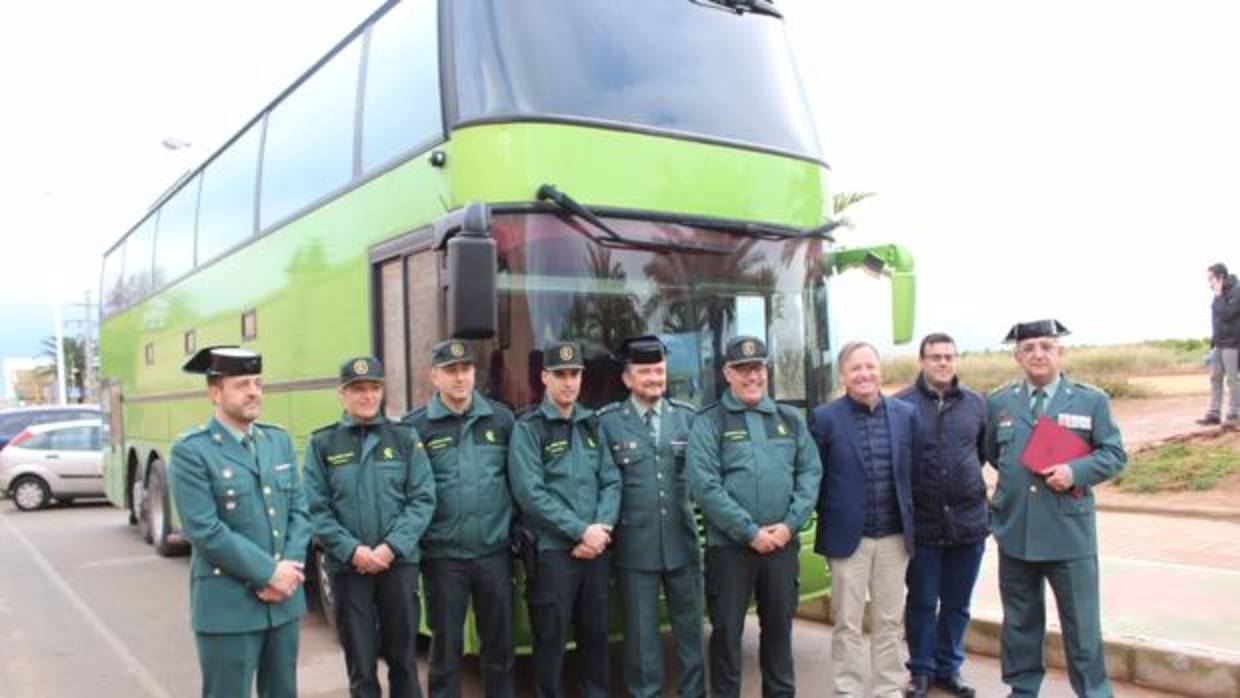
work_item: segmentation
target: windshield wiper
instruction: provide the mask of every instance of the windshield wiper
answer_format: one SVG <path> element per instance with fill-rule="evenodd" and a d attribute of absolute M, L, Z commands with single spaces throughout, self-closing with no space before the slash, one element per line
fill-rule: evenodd
<path fill-rule="evenodd" d="M 605 237 L 598 237 L 582 232 L 597 244 L 607 247 L 629 248 L 713 254 L 732 254 L 732 249 L 713 246 L 662 241 L 645 241 L 632 239 L 621 234 L 606 224 L 591 211 L 571 197 L 550 184 L 542 184 L 537 191 L 538 200 L 552 202 L 561 209 L 575 217 L 584 221 L 605 234 Z"/>
<path fill-rule="evenodd" d="M 713 9 L 720 9 L 732 12 L 739 15 L 750 13 L 764 15 L 783 19 L 782 15 L 769 0 L 689 0 L 694 4 Z"/>

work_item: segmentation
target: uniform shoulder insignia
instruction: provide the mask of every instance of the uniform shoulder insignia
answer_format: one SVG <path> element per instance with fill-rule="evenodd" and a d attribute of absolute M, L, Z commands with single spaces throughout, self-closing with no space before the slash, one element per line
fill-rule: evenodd
<path fill-rule="evenodd" d="M 407 425 L 411 424 L 415 421 L 424 417 L 427 411 L 427 406 L 424 405 L 413 410 L 407 413 L 400 418 L 396 423 Z"/>
<path fill-rule="evenodd" d="M 618 401 L 607 404 L 597 410 L 594 414 L 600 417 L 619 409 L 623 403 Z"/>
<path fill-rule="evenodd" d="M 987 397 L 996 397 L 1008 390 L 1018 385 L 1018 381 L 1012 381 L 1002 385 L 991 390 L 987 395 Z"/>
<path fill-rule="evenodd" d="M 535 404 L 523 408 L 516 413 L 516 418 L 520 421 L 534 421 L 541 418 L 542 414 L 541 410 L 539 408 L 541 404 Z"/>
<path fill-rule="evenodd" d="M 335 429 L 339 425 L 336 423 L 331 423 L 315 429 L 311 433 L 312 435 L 316 435 L 321 433 L 325 433 Z"/>
<path fill-rule="evenodd" d="M 691 403 L 673 398 L 667 398 L 667 402 L 673 406 L 693 412 L 697 412 L 697 407 Z"/>
<path fill-rule="evenodd" d="M 695 414 L 703 414 L 707 412 L 715 409 L 720 406 L 720 402 L 716 401 L 705 405 L 700 408 L 696 410 Z"/>

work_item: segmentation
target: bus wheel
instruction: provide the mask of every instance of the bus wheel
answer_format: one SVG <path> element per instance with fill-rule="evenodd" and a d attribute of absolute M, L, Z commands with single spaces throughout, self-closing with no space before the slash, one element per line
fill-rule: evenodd
<path fill-rule="evenodd" d="M 147 488 L 140 477 L 135 477 L 132 487 L 131 501 L 132 515 L 138 525 L 142 540 L 147 543 L 152 543 L 153 539 L 150 526 L 149 507 L 147 500 Z"/>
<path fill-rule="evenodd" d="M 170 497 L 164 463 L 156 460 L 151 466 L 150 482 L 148 502 L 148 526 L 156 552 L 163 557 L 171 557 L 184 554 L 186 546 L 171 540 L 172 530 L 170 515 Z"/>
<path fill-rule="evenodd" d="M 328 556 L 323 549 L 314 546 L 314 556 L 316 589 L 319 606 L 328 624 L 335 633 L 337 630 L 336 604 L 329 566 Z"/>
<path fill-rule="evenodd" d="M 31 475 L 19 477 L 11 487 L 11 495 L 18 509 L 25 511 L 32 511 L 40 509 L 46 506 L 50 499 L 50 492 L 48 486 L 41 478 Z"/>

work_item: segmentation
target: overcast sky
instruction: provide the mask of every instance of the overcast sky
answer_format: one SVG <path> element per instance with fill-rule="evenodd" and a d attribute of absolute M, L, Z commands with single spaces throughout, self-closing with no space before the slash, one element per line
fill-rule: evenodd
<path fill-rule="evenodd" d="M 902 242 L 916 254 L 919 278 L 918 335 L 934 330 L 953 332 L 967 348 L 994 347 L 1013 321 L 1058 316 L 1085 344 L 1209 334 L 1207 265 L 1220 259 L 1240 268 L 1236 192 L 1240 187 L 1240 107 L 1235 72 L 1240 63 L 1239 12 L 1231 2 L 1045 1 L 1034 3 L 957 1 L 781 0 L 817 118 L 835 189 L 878 193 L 849 214 L 857 227 L 840 237 L 845 243 Z M 178 174 L 212 151 L 379 3 L 375 2 L 129 0 L 125 2 L 6 3 L 0 10 L 0 53 L 7 107 L 0 118 L 2 252 L 0 278 L 0 357 L 37 353 L 39 339 L 51 334 L 54 301 L 78 302 L 86 289 L 96 293 L 100 256 Z M 882 340 L 889 334 L 885 287 L 859 275 L 840 279 L 835 288 L 837 337 Z M 167 152 L 159 143 L 166 136 L 193 142 L 189 151 Z"/>

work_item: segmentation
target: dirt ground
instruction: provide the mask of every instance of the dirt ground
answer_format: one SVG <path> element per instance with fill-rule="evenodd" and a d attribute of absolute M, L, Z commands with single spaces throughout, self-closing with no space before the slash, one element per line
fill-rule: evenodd
<path fill-rule="evenodd" d="M 1185 442 L 1215 446 L 1230 446 L 1240 452 L 1240 429 L 1201 426 L 1194 422 L 1206 412 L 1208 397 L 1205 393 L 1193 394 L 1178 394 L 1162 397 L 1116 400 L 1113 404 L 1113 412 L 1123 434 L 1125 445 L 1131 454 L 1169 442 Z M 1154 494 L 1127 494 L 1110 485 L 1104 485 L 1095 490 L 1099 503 L 1105 505 L 1154 505 L 1176 509 L 1233 511 L 1240 514 L 1240 472 L 1221 480 L 1215 488 L 1204 492 L 1166 492 Z M 1199 391 L 1208 387 L 1201 381 Z M 1187 385 L 1177 382 L 1177 387 Z"/>

